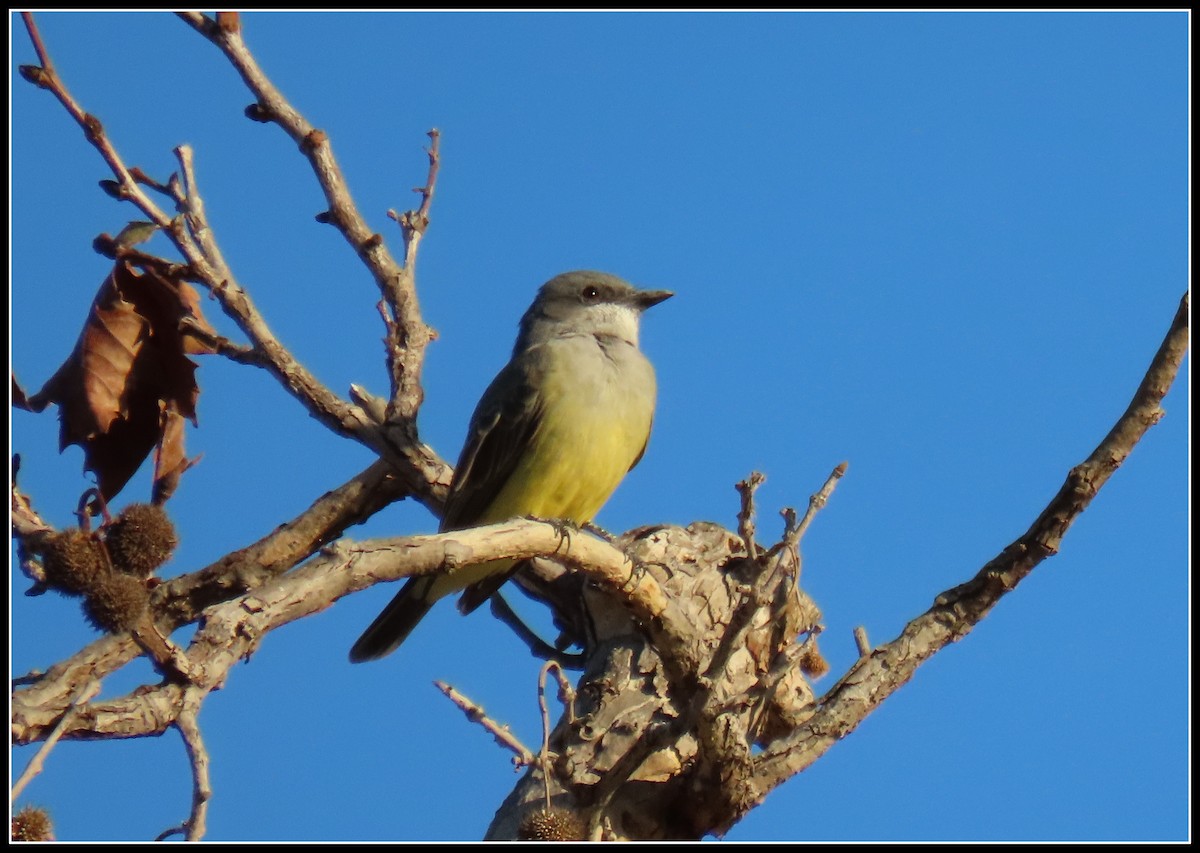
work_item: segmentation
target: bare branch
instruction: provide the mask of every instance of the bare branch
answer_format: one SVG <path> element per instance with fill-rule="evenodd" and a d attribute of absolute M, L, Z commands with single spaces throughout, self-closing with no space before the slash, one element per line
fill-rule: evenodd
<path fill-rule="evenodd" d="M 1047 557 L 1056 554 L 1063 535 L 1145 433 L 1164 414 L 1160 404 L 1172 384 L 1188 347 L 1188 294 L 1184 295 L 1164 340 L 1126 410 L 1088 459 L 1071 470 L 1062 488 L 1026 532 L 983 567 L 973 579 L 938 596 L 932 609 L 908 623 L 898 638 L 865 654 L 821 699 L 813 715 L 799 728 L 773 742 L 755 760 L 755 775 L 760 796 L 745 807 L 749 810 L 777 785 L 811 765 L 835 743 L 854 729 L 874 708 L 910 679 L 917 667 L 942 648 L 968 634 L 998 602 Z"/>
<path fill-rule="evenodd" d="M 153 223 L 164 229 L 169 228 L 171 220 L 143 191 L 107 137 L 99 120 L 86 112 L 70 95 L 53 64 L 31 13 L 23 12 L 22 17 L 27 31 L 38 55 L 40 66 L 22 66 L 22 75 L 38 86 L 52 93 L 81 128 L 89 143 L 96 148 L 118 180 L 120 194 L 135 203 Z"/>
<path fill-rule="evenodd" d="M 198 187 L 192 149 L 185 144 L 174 149 L 183 177 L 184 204 L 183 208 L 188 240 L 199 247 L 201 258 L 187 257 L 225 312 L 251 340 L 254 356 L 237 358 L 242 363 L 250 363 L 267 368 L 294 397 L 318 420 L 339 434 L 361 438 L 362 433 L 370 429 L 372 423 L 359 408 L 341 399 L 316 379 L 275 336 L 246 291 L 238 284 L 220 250 L 206 217 L 203 199 Z M 184 229 L 177 224 L 172 231 L 181 238 L 175 244 L 180 245 Z"/>
<path fill-rule="evenodd" d="M 91 700 L 100 691 L 100 681 L 88 681 L 66 709 L 58 723 L 35 754 L 18 780 L 13 785 L 10 795 L 10 802 L 15 802 L 29 782 L 42 772 L 46 758 L 61 737 L 70 719 L 78 706 Z"/>
<path fill-rule="evenodd" d="M 413 189 L 422 195 L 422 201 L 412 220 L 410 227 L 417 233 L 423 234 L 429 223 L 429 215 L 436 183 L 440 162 L 439 144 L 440 132 L 437 128 L 432 128 L 427 134 L 432 141 L 427 153 L 429 160 L 429 170 L 425 186 Z M 415 262 L 415 247 L 409 249 L 409 253 L 406 257 L 406 263 Z"/>
<path fill-rule="evenodd" d="M 192 771 L 193 785 L 192 807 L 186 824 L 186 841 L 200 841 L 206 832 L 206 820 L 208 804 L 212 794 L 209 775 L 209 756 L 203 741 L 198 722 L 198 713 L 203 694 L 199 691 L 191 690 L 185 695 L 184 708 L 175 722 L 175 727 L 179 730 L 187 750 Z"/>
<path fill-rule="evenodd" d="M 500 724 L 490 718 L 482 707 L 445 682 L 439 680 L 434 682 L 435 686 L 466 714 L 468 720 L 480 724 L 491 734 L 498 744 L 514 753 L 513 763 L 518 767 L 532 765 L 536 760 L 532 752 L 520 742 L 507 725 Z"/>
<path fill-rule="evenodd" d="M 30 499 L 18 488 L 17 477 L 20 465 L 20 456 L 14 455 L 12 461 L 10 485 L 11 514 L 11 525 L 13 536 L 18 541 L 18 561 L 22 572 L 40 588 L 45 579 L 41 565 L 29 557 L 25 547 L 26 540 L 37 538 L 52 532 L 53 528 L 43 520 L 33 507 Z"/>
<path fill-rule="evenodd" d="M 175 150 L 187 177 L 182 218 L 170 218 L 141 188 L 145 182 L 157 189 L 166 185 L 146 181 L 142 171 L 128 168 L 105 132 L 99 120 L 84 111 L 70 93 L 52 65 L 31 14 L 23 13 L 25 23 L 43 65 L 35 76 L 37 85 L 53 93 L 84 131 L 86 137 L 102 156 L 117 179 L 117 187 L 110 193 L 133 202 L 149 220 L 162 229 L 188 263 L 197 281 L 207 287 L 219 301 L 223 309 L 252 341 L 260 356 L 254 362 L 268 367 L 280 382 L 320 421 L 338 433 L 364 440 L 364 433 L 374 433 L 369 420 L 357 407 L 343 401 L 325 387 L 278 342 L 246 292 L 239 286 L 216 246 L 204 215 L 203 203 L 197 190 L 190 149 L 184 145 Z"/>
<path fill-rule="evenodd" d="M 741 498 L 741 507 L 737 517 L 739 534 L 743 540 L 748 555 L 751 560 L 758 559 L 758 547 L 755 541 L 755 527 L 753 519 L 754 511 L 754 495 L 758 488 L 765 480 L 765 476 L 760 472 L 754 471 L 744 480 L 738 482 L 735 486 Z"/>
<path fill-rule="evenodd" d="M 168 631 L 198 619 L 204 608 L 244 593 L 288 570 L 343 533 L 346 528 L 364 521 L 384 506 L 405 495 L 405 484 L 380 460 L 342 486 L 323 495 L 310 508 L 254 544 L 227 555 L 206 568 L 165 582 L 155 592 L 153 607 L 160 625 Z M 127 635 L 109 636 L 100 639 L 39 675 L 27 677 L 11 696 L 12 725 L 30 740 L 42 739 L 76 692 L 90 679 L 104 677 L 138 657 L 141 649 Z M 170 721 L 173 712 L 155 706 L 150 717 Z"/>
<path fill-rule="evenodd" d="M 434 332 L 421 320 L 415 286 L 415 240 L 409 247 L 409 263 L 402 268 L 392 257 L 381 236 L 370 229 L 353 201 L 344 174 L 333 155 L 328 135 L 311 125 L 289 102 L 261 69 L 243 40 L 241 29 L 219 27 L 201 13 L 185 12 L 179 16 L 222 51 L 256 98 L 255 115 L 257 119 L 274 122 L 292 138 L 309 162 L 325 196 L 328 210 L 321 219 L 336 227 L 369 269 L 391 311 L 396 327 L 396 346 L 401 354 L 393 371 L 394 388 L 388 413 L 403 421 L 413 421 L 423 398 L 420 379 L 425 349 Z M 427 186 L 426 202 L 431 198 L 437 166 L 431 162 L 431 176 Z M 430 161 L 436 161 L 436 135 L 431 134 L 434 141 Z"/>
<path fill-rule="evenodd" d="M 866 630 L 864 626 L 859 626 L 854 629 L 853 635 L 860 657 L 867 657 L 872 651 Z"/>
<path fill-rule="evenodd" d="M 552 772 L 552 761 L 555 756 L 550 749 L 551 725 L 549 711 L 545 698 L 546 676 L 553 670 L 559 685 L 559 699 L 565 706 L 568 722 L 573 724 L 575 720 L 574 705 L 575 694 L 561 667 L 554 661 L 550 660 L 543 665 L 539 673 L 538 684 L 538 700 L 542 723 L 542 746 L 538 756 L 538 762 L 543 775 L 545 808 L 551 809 L 551 801 L 550 780 Z"/>
<path fill-rule="evenodd" d="M 408 287 L 415 295 L 415 273 L 419 244 L 430 223 L 429 215 L 440 164 L 439 140 L 440 133 L 435 127 L 428 132 L 432 144 L 427 150 L 429 169 L 425 186 L 413 189 L 423 196 L 419 209 L 397 216 L 393 210 L 387 214 L 401 225 L 405 251 L 404 271 L 408 279 Z M 412 331 L 405 322 L 403 301 L 398 300 L 402 293 L 394 293 L 387 299 L 388 309 L 386 316 L 389 370 L 392 382 L 392 395 L 388 407 L 388 417 L 392 419 L 407 417 L 406 408 L 411 391 L 407 384 L 407 377 L 412 368 L 406 361 L 407 342 Z"/>
<path fill-rule="evenodd" d="M 539 680 L 540 689 L 544 690 L 544 680 L 546 675 L 552 672 L 559 686 L 558 699 L 565 706 L 568 723 L 574 723 L 576 719 L 574 705 L 576 694 L 564 669 L 557 661 L 547 661 L 542 668 Z"/>
<path fill-rule="evenodd" d="M 842 462 L 836 467 L 818 492 L 811 496 L 807 510 L 796 526 L 794 537 L 796 544 L 802 538 L 818 511 L 823 509 L 841 477 L 843 477 L 848 469 L 848 462 Z"/>
<path fill-rule="evenodd" d="M 336 433 L 357 439 L 391 460 L 412 494 L 431 507 L 440 507 L 440 488 L 449 482 L 449 467 L 432 450 L 417 440 L 413 419 L 421 399 L 419 380 L 424 348 L 433 333 L 420 321 L 411 271 L 400 269 L 381 245 L 363 255 L 402 324 L 406 349 L 401 413 L 406 419 L 400 430 L 383 430 L 359 407 L 342 400 L 322 385 L 275 337 L 245 290 L 239 286 L 212 238 L 196 182 L 190 151 L 184 146 L 176 151 L 187 179 L 186 188 L 150 181 L 140 170 L 128 168 L 108 138 L 100 122 L 81 108 L 56 74 L 31 15 L 25 14 L 26 25 L 43 65 L 26 69 L 25 76 L 53 93 L 82 128 L 90 143 L 101 153 L 117 180 L 110 193 L 133 202 L 151 222 L 161 227 L 189 265 L 191 277 L 212 292 L 224 310 L 253 343 L 253 355 L 230 346 L 220 350 L 240 362 L 266 367 L 312 415 Z M 239 56 L 253 64 L 238 34 L 229 32 L 198 13 L 182 13 L 185 20 L 214 39 L 235 38 Z M 338 203 L 331 208 L 342 213 L 338 220 L 354 224 L 347 238 L 367 231 L 347 192 L 337 191 Z M 329 191 L 345 186 L 325 143 L 322 155 L 309 157 L 321 165 L 317 176 L 334 175 L 321 184 Z M 143 184 L 168 193 L 184 209 L 183 217 L 169 218 L 142 189 Z"/>
<path fill-rule="evenodd" d="M 666 621 L 665 635 L 686 636 L 686 626 L 672 624 L 664 591 L 648 572 L 635 577 L 634 566 L 623 553 L 607 543 L 588 536 L 576 536 L 565 542 L 555 524 L 525 520 L 433 535 L 359 542 L 342 540 L 305 565 L 237 597 L 206 609 L 204 624 L 194 637 L 185 657 L 192 687 L 208 691 L 224 683 L 233 665 L 251 655 L 268 632 L 325 609 L 341 597 L 384 581 L 454 569 L 479 561 L 549 555 L 619 592 L 639 619 Z M 78 739 L 99 736 L 130 737 L 158 734 L 177 721 L 184 689 L 176 682 L 144 687 L 123 698 L 83 707 L 62 736 Z M 45 702 L 34 704 L 38 697 L 61 690 L 64 673 L 57 666 L 42 681 L 13 695 L 12 740 L 20 744 L 40 739 L 57 718 Z M 122 664 L 137 653 L 132 649 L 111 648 L 104 662 Z"/>

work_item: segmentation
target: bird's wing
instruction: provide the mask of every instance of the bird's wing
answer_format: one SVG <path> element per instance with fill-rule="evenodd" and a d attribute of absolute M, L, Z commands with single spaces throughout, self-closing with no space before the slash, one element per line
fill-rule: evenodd
<path fill-rule="evenodd" d="M 456 468 L 440 528 L 444 530 L 460 529 L 477 524 L 513 472 L 522 450 L 536 433 L 542 410 L 536 393 L 537 363 L 514 359 L 500 373 L 485 392 L 471 419 L 468 437 Z M 437 586 L 438 576 L 411 577 L 392 601 L 362 635 L 351 650 L 350 659 L 354 662 L 376 659 L 391 653 L 399 646 L 441 594 Z M 509 577 L 510 572 L 501 570 L 497 576 L 483 579 L 487 590 L 480 590 L 474 606 L 478 606 Z"/>
<path fill-rule="evenodd" d="M 644 456 L 647 449 L 650 436 L 653 424 L 653 418 L 651 416 L 650 427 L 647 431 L 645 440 L 641 448 L 629 467 L 628 471 L 632 471 L 637 466 Z"/>
<path fill-rule="evenodd" d="M 536 353 L 528 351 L 515 357 L 497 376 L 485 392 L 471 419 L 468 436 L 459 460 L 441 524 L 441 530 L 461 529 L 480 523 L 495 498 L 503 488 L 538 430 L 543 411 L 541 398 L 536 391 L 540 370 Z M 469 613 L 489 598 L 510 577 L 524 565 L 523 561 L 465 588 L 457 606 L 464 613 Z"/>
<path fill-rule="evenodd" d="M 457 605 L 460 612 L 465 615 L 473 611 L 486 601 L 496 592 L 515 574 L 530 564 L 531 560 L 522 560 L 514 563 L 502 572 L 488 576 L 479 581 L 464 588 L 459 598 Z"/>
<path fill-rule="evenodd" d="M 537 431 L 543 412 L 542 402 L 536 391 L 538 366 L 536 358 L 523 353 L 509 362 L 488 387 L 472 415 L 465 444 L 457 465 L 440 527 L 442 531 L 466 528 L 481 523 L 491 504 L 507 482 Z"/>

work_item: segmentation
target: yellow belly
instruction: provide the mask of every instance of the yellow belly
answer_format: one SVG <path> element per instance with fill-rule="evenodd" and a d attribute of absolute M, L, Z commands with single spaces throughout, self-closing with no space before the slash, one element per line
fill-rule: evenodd
<path fill-rule="evenodd" d="M 619 484 L 644 448 L 650 432 L 656 391 L 652 369 L 636 351 L 617 368 L 612 361 L 601 356 L 595 344 L 567 343 L 582 349 L 564 352 L 565 358 L 549 361 L 541 381 L 542 412 L 537 429 L 507 481 L 474 524 L 488 524 L 526 516 L 567 520 L 579 524 L 591 521 Z M 507 560 L 464 567 L 433 586 L 438 598 L 512 566 Z M 596 359 L 586 371 L 579 371 L 579 358 Z"/>

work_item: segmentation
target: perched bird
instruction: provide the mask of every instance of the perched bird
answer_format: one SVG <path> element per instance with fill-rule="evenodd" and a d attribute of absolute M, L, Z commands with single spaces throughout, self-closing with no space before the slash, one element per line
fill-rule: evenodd
<path fill-rule="evenodd" d="M 582 523 L 589 522 L 645 451 L 654 413 L 657 384 L 652 366 L 638 347 L 641 313 L 673 295 L 666 290 L 639 290 L 616 276 L 598 272 L 578 271 L 561 274 L 544 284 L 522 318 L 512 357 L 486 390 L 471 419 L 467 439 L 456 468 L 439 530 L 448 531 L 528 516 Z M 461 567 L 452 573 L 412 577 L 351 648 L 351 662 L 379 659 L 395 650 L 438 599 L 461 589 L 460 609 L 467 613 L 486 601 L 520 565 L 516 560 L 499 560 Z"/>

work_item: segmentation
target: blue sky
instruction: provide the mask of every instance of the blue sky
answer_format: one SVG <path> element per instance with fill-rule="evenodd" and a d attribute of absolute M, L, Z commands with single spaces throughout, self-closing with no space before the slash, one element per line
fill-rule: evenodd
<path fill-rule="evenodd" d="M 443 170 L 419 266 L 421 308 L 441 337 L 429 348 L 420 432 L 444 457 L 456 458 L 474 402 L 510 351 L 517 321 L 539 283 L 565 269 L 598 268 L 678 295 L 647 315 L 642 344 L 658 368 L 660 399 L 650 451 L 597 518 L 608 529 L 705 519 L 735 525 L 737 480 L 761 469 L 760 532 L 770 542 L 781 506 L 801 506 L 840 460 L 850 471 L 804 541 L 804 585 L 824 611 L 825 690 L 855 660 L 854 627 L 883 643 L 1023 531 L 1125 408 L 1189 283 L 1189 17 L 1179 12 L 968 14 L 246 14 L 246 40 L 278 86 L 331 139 L 361 211 L 397 247 L 387 208 L 409 208 L 425 175 L 424 132 L 442 130 Z M 729 840 L 1181 840 L 1190 836 L 1189 358 L 1156 426 L 1045 563 L 967 638 L 937 656 L 847 739 L 733 828 Z M 535 660 L 483 610 L 463 620 L 448 603 L 436 608 L 400 652 L 378 665 L 349 666 L 346 650 L 394 590 L 375 588 L 277 633 L 207 701 L 200 718 L 214 762 L 208 839 L 477 839 L 515 780 L 508 757 L 432 687 L 448 680 L 531 743 L 539 739 Z M 217 51 L 171 15 L 49 13 L 38 16 L 47 45 L 74 95 L 101 120 L 128 161 L 165 179 L 176 144 L 191 143 L 210 218 L 231 265 L 280 338 L 332 389 L 387 389 L 374 285 L 341 237 L 313 220 L 322 200 L 306 164 L 280 130 L 242 117 L 251 97 Z M 56 102 L 14 75 L 35 57 L 17 17 L 11 17 L 11 362 L 26 387 L 38 388 L 69 352 L 106 265 L 90 242 L 138 215 L 97 190 L 106 168 Z M 170 504 L 184 541 L 165 574 L 185 573 L 255 540 L 372 461 L 363 447 L 327 433 L 263 373 L 207 357 L 191 452 L 205 454 Z M 148 741 L 60 744 L 21 801 L 49 806 L 62 839 L 148 839 L 187 816 L 190 792 L 185 753 L 175 732 Z M 59 456 L 55 415 L 12 414 L 12 449 L 23 454 L 22 483 L 46 517 L 64 526 L 86 484 L 77 447 Z M 12 665 L 16 675 L 58 660 L 90 639 L 72 600 L 24 597 L 26 581 L 13 574 Z M 357 538 L 434 531 L 437 522 L 417 505 L 397 504 L 350 533 Z M 115 696 L 151 677 L 142 665 L 104 685 Z M 121 498 L 146 499 L 144 471 Z M 210 300 L 209 319 L 235 334 Z M 15 750 L 14 773 L 33 755 Z"/>

